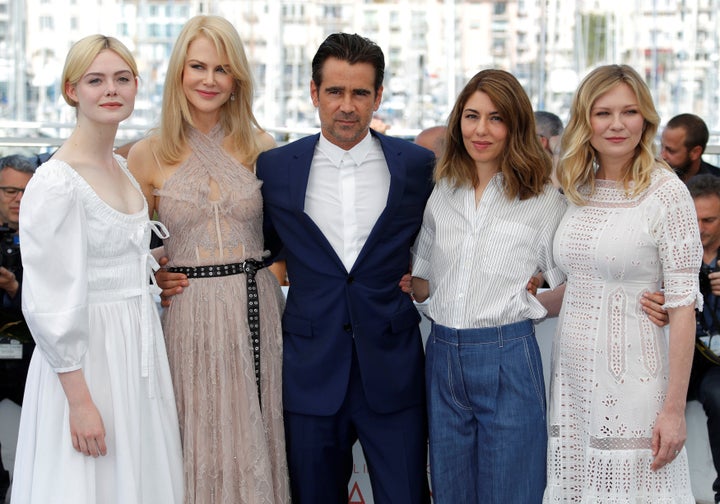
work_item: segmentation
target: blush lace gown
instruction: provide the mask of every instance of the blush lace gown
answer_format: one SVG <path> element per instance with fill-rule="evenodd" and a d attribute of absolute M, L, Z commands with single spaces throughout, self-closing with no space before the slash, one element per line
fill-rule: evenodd
<path fill-rule="evenodd" d="M 641 308 L 639 301 L 643 293 L 656 291 L 664 285 L 667 306 L 673 307 L 702 303 L 698 290 L 698 274 L 702 253 L 693 201 L 683 183 L 672 172 L 658 168 L 652 173 L 650 187 L 635 197 L 627 198 L 623 189 L 610 181 L 596 180 L 596 189 L 586 206 L 570 205 L 556 232 L 555 243 L 556 262 L 567 274 L 567 285 L 553 348 L 549 418 L 548 481 L 544 503 L 627 504 L 693 504 L 686 451 L 682 450 L 673 462 L 656 472 L 651 471 L 651 437 L 655 420 L 662 407 L 668 382 L 668 345 L 664 330 L 652 324 Z"/>
<path fill-rule="evenodd" d="M 186 504 L 277 504 L 289 502 L 282 408 L 281 381 L 282 338 L 280 320 L 284 299 L 275 277 L 266 267 L 257 273 L 260 315 L 262 409 L 259 404 L 247 318 L 246 276 L 242 274 L 212 278 L 189 279 L 190 284 L 163 313 L 163 323 L 181 427 L 186 488 Z M 160 196 L 158 219 L 167 226 L 171 237 L 164 242 L 170 266 L 194 266 L 236 263 L 248 258 L 261 259 L 263 251 L 261 183 L 254 174 L 222 150 L 223 132 L 218 124 L 207 136 L 192 128 L 188 140 L 192 154 L 155 193 Z M 219 198 L 211 198 L 211 184 L 217 184 Z"/>

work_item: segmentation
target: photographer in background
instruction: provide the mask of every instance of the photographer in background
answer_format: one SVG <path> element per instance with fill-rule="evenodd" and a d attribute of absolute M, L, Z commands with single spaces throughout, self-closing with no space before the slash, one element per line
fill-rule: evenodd
<path fill-rule="evenodd" d="M 11 155 L 0 159 L 0 317 L 0 400 L 7 398 L 21 405 L 28 366 L 34 345 L 27 330 L 21 311 L 21 297 L 22 267 L 20 259 L 20 249 L 17 236 L 20 203 L 23 196 L 26 185 L 35 172 L 36 164 L 23 156 Z"/>
<path fill-rule="evenodd" d="M 718 259 L 720 244 L 720 177 L 708 174 L 694 176 L 688 181 L 687 185 L 695 204 L 700 234 L 704 252 L 702 267 L 700 273 L 700 288 L 704 298 L 704 308 L 702 312 L 696 312 L 696 346 L 688 391 L 688 400 L 697 400 L 701 403 L 708 418 L 707 424 L 710 445 L 716 476 L 713 486 L 715 494 L 715 503 L 720 503 L 720 301 L 720 265 Z"/>
<path fill-rule="evenodd" d="M 0 268 L 0 289 L 2 293 L 2 307 L 20 309 L 20 299 L 19 295 L 22 269 L 17 241 L 17 235 L 20 203 L 26 186 L 35 171 L 35 164 L 25 157 L 16 155 L 0 158 L 0 237 L 2 264 Z"/>
<path fill-rule="evenodd" d="M 17 235 L 20 203 L 26 186 L 36 169 L 36 163 L 22 156 L 12 155 L 0 158 L 0 392 L 0 401 L 8 399 L 21 406 L 28 367 L 34 346 L 21 312 L 21 295 L 22 269 L 19 246 Z M 0 459 L 0 498 L 3 502 L 9 483 L 9 475 Z"/>

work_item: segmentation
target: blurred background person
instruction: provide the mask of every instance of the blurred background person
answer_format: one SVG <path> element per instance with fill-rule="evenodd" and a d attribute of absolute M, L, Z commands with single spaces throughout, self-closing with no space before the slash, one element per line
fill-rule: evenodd
<path fill-rule="evenodd" d="M 415 138 L 414 143 L 430 150 L 435 154 L 436 159 L 439 159 L 442 153 L 442 148 L 446 130 L 446 126 L 442 125 L 438 125 L 424 129 Z"/>
<path fill-rule="evenodd" d="M 22 269 L 19 240 L 17 235 L 20 204 L 28 182 L 35 172 L 35 164 L 27 158 L 18 154 L 0 158 L 0 229 L 0 265 L 0 293 L 2 300 L 0 315 L 1 325 L 7 328 L 0 333 L 0 373 L 0 399 L 7 398 L 21 406 L 27 371 L 34 346 L 21 312 Z M 11 338 L 22 344 L 11 344 Z M 14 324 L 8 327 L 7 323 Z"/>
<path fill-rule="evenodd" d="M 632 502 L 694 504 L 684 443 L 686 395 L 693 351 L 695 308 L 703 305 L 697 282 L 702 252 L 694 206 L 685 186 L 654 153 L 654 139 L 660 121 L 644 78 L 626 64 L 597 67 L 581 83 L 573 100 L 569 122 L 562 136 L 562 159 L 558 176 L 570 205 L 555 235 L 555 258 L 568 277 L 554 344 L 551 377 L 548 461 L 548 484 L 543 502 Z M 669 315 L 669 339 L 644 313 L 639 303 L 644 294 L 657 290 L 664 285 L 665 305 Z"/>
<path fill-rule="evenodd" d="M 546 111 L 537 111 L 534 113 L 536 125 L 537 134 L 544 149 L 552 159 L 552 165 L 551 180 L 554 186 L 559 188 L 560 186 L 556 173 L 560 154 L 560 142 L 564 127 L 562 121 L 556 114 Z"/>
<path fill-rule="evenodd" d="M 661 154 L 664 161 L 669 164 L 682 180 L 687 183 L 693 176 L 701 174 L 709 174 L 720 177 L 720 169 L 704 161 L 702 157 L 709 139 L 709 132 L 706 124 L 701 118 L 693 114 L 685 113 L 673 117 L 666 125 L 661 136 Z"/>
<path fill-rule="evenodd" d="M 691 372 L 688 393 L 688 400 L 699 400 L 707 416 L 707 430 L 716 477 L 712 488 L 715 493 L 714 499 L 716 504 L 720 502 L 720 303 L 720 264 L 718 264 L 718 255 L 720 251 L 720 178 L 709 174 L 702 174 L 691 178 L 688 183 L 688 188 L 694 201 L 703 249 L 703 263 L 700 274 L 700 288 L 704 298 L 704 307 L 702 312 L 696 310 L 696 345 Z"/>
<path fill-rule="evenodd" d="M 16 232 L 18 228 L 20 202 L 23 196 L 25 187 L 35 171 L 36 166 L 30 159 L 16 154 L 0 158 L 0 223 L 4 226 L 6 225 Z"/>
<path fill-rule="evenodd" d="M 16 440 L 17 434 L 16 418 L 21 404 L 28 368 L 34 345 L 21 312 L 22 265 L 20 258 L 19 240 L 17 234 L 20 204 L 26 185 L 34 173 L 36 166 L 30 159 L 19 155 L 10 155 L 0 159 L 0 248 L 1 263 L 0 268 L 0 294 L 2 301 L 0 312 L 0 325 L 3 329 L 0 333 L 0 405 L 3 428 L 2 439 L 6 441 L 5 451 L 9 452 L 12 461 L 14 457 L 14 446 L 7 447 L 8 441 Z M 4 469 L 2 460 L 0 456 L 0 502 L 4 502 L 5 494 L 9 485 L 9 471 Z"/>

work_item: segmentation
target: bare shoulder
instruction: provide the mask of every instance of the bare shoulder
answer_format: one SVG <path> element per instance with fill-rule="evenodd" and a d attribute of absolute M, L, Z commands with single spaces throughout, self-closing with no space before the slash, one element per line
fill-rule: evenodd
<path fill-rule="evenodd" d="M 130 148 L 128 154 L 128 158 L 133 157 L 141 157 L 152 156 L 152 150 L 157 140 L 155 136 L 150 136 L 137 141 Z"/>
<path fill-rule="evenodd" d="M 150 137 L 137 141 L 130 149 L 127 156 L 128 164 L 128 168 L 141 183 L 152 183 L 154 175 L 157 173 L 157 161 L 153 153 L 153 149 L 155 142 L 155 137 Z"/>
<path fill-rule="evenodd" d="M 261 152 L 269 150 L 277 146 L 276 142 L 272 135 L 265 131 L 257 131 L 256 135 L 258 144 L 260 147 Z"/>

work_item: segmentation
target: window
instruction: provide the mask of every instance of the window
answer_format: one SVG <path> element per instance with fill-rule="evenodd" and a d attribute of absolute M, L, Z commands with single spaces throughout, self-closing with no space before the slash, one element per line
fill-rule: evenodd
<path fill-rule="evenodd" d="M 54 30 L 54 20 L 52 17 L 48 16 L 40 16 L 39 21 L 39 26 L 41 31 L 47 31 Z"/>

